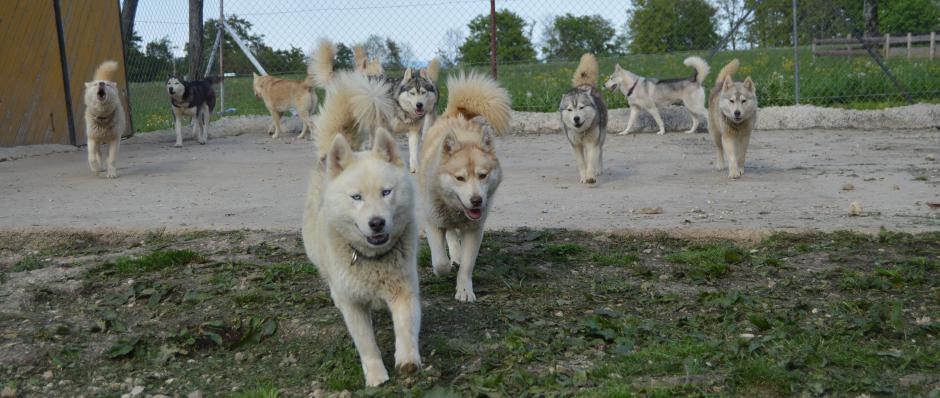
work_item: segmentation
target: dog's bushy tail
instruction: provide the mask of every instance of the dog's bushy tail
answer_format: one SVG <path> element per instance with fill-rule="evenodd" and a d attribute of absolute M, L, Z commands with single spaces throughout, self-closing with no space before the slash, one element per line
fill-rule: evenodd
<path fill-rule="evenodd" d="M 723 84 L 725 80 L 732 77 L 737 71 L 739 67 L 739 59 L 735 58 L 722 68 L 719 73 L 716 79 L 715 87 L 719 87 Z"/>
<path fill-rule="evenodd" d="M 437 58 L 432 59 L 427 68 L 427 78 L 433 82 L 436 82 L 439 76 L 440 68 L 440 60 Z"/>
<path fill-rule="evenodd" d="M 692 56 L 685 59 L 683 63 L 687 66 L 695 69 L 696 73 L 695 77 L 695 81 L 703 84 L 710 70 L 708 65 L 705 60 L 701 58 L 696 56 Z"/>
<path fill-rule="evenodd" d="M 118 67 L 118 63 L 113 60 L 108 60 L 103 62 L 97 67 L 95 71 L 93 80 L 97 81 L 100 80 L 115 82 L 115 78 L 117 73 Z"/>
<path fill-rule="evenodd" d="M 337 134 L 350 133 L 360 134 L 356 137 L 347 136 L 354 149 L 358 150 L 361 145 L 365 144 L 370 131 L 386 125 L 393 115 L 395 103 L 393 99 L 387 95 L 388 86 L 383 80 L 371 79 L 359 73 L 351 72 L 337 73 L 329 87 L 322 109 L 321 107 L 316 124 L 317 128 L 315 138 L 318 148 L 318 154 L 321 159 L 325 157 L 329 146 Z"/>
<path fill-rule="evenodd" d="M 308 73 L 312 72 L 314 83 L 320 87 L 327 87 L 332 81 L 334 77 L 333 65 L 336 49 L 332 42 L 327 39 L 322 39 L 318 42 L 317 49 L 312 57 L 311 64 L 308 64 Z"/>
<path fill-rule="evenodd" d="M 366 69 L 369 61 L 366 53 L 364 49 L 361 45 L 355 45 L 354 48 L 354 55 L 355 71 L 362 73 L 366 73 Z"/>
<path fill-rule="evenodd" d="M 508 92 L 495 81 L 489 77 L 472 72 L 468 74 L 462 72 L 457 76 L 450 76 L 447 81 L 447 87 L 449 92 L 447 106 L 443 114 L 444 117 L 453 117 L 462 116 L 468 120 L 481 115 L 495 130 L 496 135 L 502 135 L 509 127 L 510 122 L 511 102 Z"/>
<path fill-rule="evenodd" d="M 589 86 L 594 86 L 597 82 L 599 71 L 598 63 L 594 55 L 590 53 L 584 53 L 581 58 L 572 80 L 572 87 L 577 87 L 586 85 Z"/>
<path fill-rule="evenodd" d="M 221 77 L 212 75 L 213 76 L 208 76 L 203 79 L 211 85 L 214 85 L 219 83 L 223 80 L 222 79 Z"/>
<path fill-rule="evenodd" d="M 315 47 L 311 47 L 308 54 L 307 68 L 306 71 L 307 72 L 306 77 L 302 83 L 303 87 L 309 90 L 316 86 L 316 82 L 317 58 L 317 52 Z"/>
<path fill-rule="evenodd" d="M 382 76 L 384 73 L 384 69 L 381 64 L 378 58 L 373 58 L 368 64 L 367 68 L 365 70 L 365 74 L 368 76 Z"/>

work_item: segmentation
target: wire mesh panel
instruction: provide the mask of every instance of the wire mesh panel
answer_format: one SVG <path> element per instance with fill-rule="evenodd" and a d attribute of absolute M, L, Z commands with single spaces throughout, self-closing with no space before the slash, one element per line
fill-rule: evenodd
<path fill-rule="evenodd" d="M 737 77 L 753 76 L 762 106 L 797 104 L 797 72 L 799 68 L 799 104 L 863 108 L 905 104 L 908 96 L 915 101 L 936 101 L 940 96 L 940 64 L 931 32 L 937 32 L 940 6 L 935 2 L 912 2 L 899 11 L 894 2 L 883 2 L 873 26 L 861 2 L 853 0 L 803 0 L 795 11 L 797 48 L 794 52 L 793 0 L 656 0 L 559 2 L 544 0 L 496 1 L 496 23 L 498 78 L 512 95 L 514 109 L 524 111 L 555 111 L 561 94 L 568 89 L 579 56 L 587 50 L 598 55 L 602 77 L 612 72 L 615 64 L 640 75 L 659 78 L 689 77 L 693 71 L 682 63 L 690 55 L 705 57 L 713 70 L 704 83 L 711 87 L 718 69 L 735 57 L 742 63 Z M 371 56 L 379 59 L 389 75 L 400 74 L 405 67 L 423 67 L 435 56 L 443 62 L 445 75 L 461 69 L 489 73 L 490 2 L 477 0 L 438 0 L 388 1 L 224 0 L 224 13 L 229 32 L 222 36 L 226 115 L 267 114 L 266 109 L 251 91 L 251 74 L 258 71 L 236 41 L 238 37 L 268 74 L 302 80 L 311 46 L 320 38 L 330 38 L 338 47 L 336 68 L 352 68 L 352 46 L 362 45 Z M 134 119 L 140 131 L 171 127 L 171 119 L 162 85 L 167 75 L 187 73 L 189 2 L 140 0 L 128 60 Z M 218 56 L 207 66 L 219 28 L 220 1 L 204 0 L 202 65 L 212 74 L 219 74 Z M 605 93 L 611 108 L 627 106 L 622 93 Z M 874 55 L 855 38 L 859 36 L 873 49 Z M 909 10 L 914 3 L 923 10 Z"/>

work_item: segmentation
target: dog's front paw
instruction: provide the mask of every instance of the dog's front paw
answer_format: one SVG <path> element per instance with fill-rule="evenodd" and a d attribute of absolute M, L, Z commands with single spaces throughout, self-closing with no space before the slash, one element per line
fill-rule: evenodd
<path fill-rule="evenodd" d="M 476 298 L 475 294 L 473 290 L 472 283 L 468 282 L 462 284 L 459 277 L 458 280 L 455 297 L 456 300 L 462 302 L 475 302 Z"/>
<path fill-rule="evenodd" d="M 366 387 L 377 387 L 381 385 L 388 380 L 388 372 L 385 368 L 385 366 L 380 363 L 375 365 L 364 365 L 363 368 L 366 374 Z"/>
<path fill-rule="evenodd" d="M 663 135 L 665 134 L 665 130 L 661 130 L 657 132 L 657 135 Z"/>
<path fill-rule="evenodd" d="M 109 170 L 107 173 L 106 178 L 113 179 L 113 178 L 117 178 L 118 176 L 115 170 Z"/>
<path fill-rule="evenodd" d="M 178 142 L 176 143 L 175 143 L 174 147 L 175 147 L 179 148 L 183 146 L 182 143 Z"/>
<path fill-rule="evenodd" d="M 437 276 L 441 276 L 449 274 L 453 268 L 456 264 L 449 261 L 445 261 L 447 262 L 442 262 L 437 264 L 433 264 L 433 273 Z"/>
<path fill-rule="evenodd" d="M 618 135 L 627 135 L 631 133 L 626 129 L 624 129 L 624 130 L 618 133 Z"/>
<path fill-rule="evenodd" d="M 594 177 L 589 177 L 585 179 L 584 180 L 583 182 L 587 184 L 595 184 L 596 182 L 596 178 Z"/>
<path fill-rule="evenodd" d="M 729 170 L 729 178 L 735 179 L 740 178 L 743 174 L 743 169 L 733 168 Z"/>

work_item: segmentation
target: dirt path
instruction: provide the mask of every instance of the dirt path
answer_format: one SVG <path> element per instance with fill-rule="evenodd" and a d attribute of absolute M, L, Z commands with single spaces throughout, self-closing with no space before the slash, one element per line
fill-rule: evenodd
<path fill-rule="evenodd" d="M 506 174 L 489 223 L 490 228 L 559 227 L 591 230 L 623 229 L 638 230 L 662 229 L 699 234 L 726 234 L 773 229 L 872 230 L 881 227 L 913 231 L 940 229 L 940 210 L 928 208 L 927 202 L 940 202 L 940 162 L 927 159 L 940 156 L 940 133 L 935 130 L 905 131 L 800 131 L 758 131 L 752 139 L 746 176 L 738 181 L 729 181 L 725 174 L 713 170 L 714 147 L 706 134 L 671 133 L 664 135 L 609 136 L 605 156 L 607 173 L 594 188 L 578 184 L 572 155 L 563 137 L 557 134 L 503 137 L 497 144 Z M 201 229 L 298 229 L 313 149 L 312 143 L 286 139 L 272 141 L 258 133 L 212 139 L 205 147 L 187 141 L 181 150 L 142 136 L 122 145 L 116 181 L 93 177 L 87 168 L 84 151 L 57 153 L 0 162 L 0 229 L 36 228 Z M 857 200 L 864 210 L 862 217 L 848 217 L 849 204 Z M 638 209 L 662 207 L 662 214 L 644 214 Z M 841 189 L 851 183 L 855 190 Z"/>

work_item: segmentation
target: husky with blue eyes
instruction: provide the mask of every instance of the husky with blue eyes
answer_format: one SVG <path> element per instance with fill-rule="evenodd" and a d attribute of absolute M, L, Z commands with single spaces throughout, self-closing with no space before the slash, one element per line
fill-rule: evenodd
<path fill-rule="evenodd" d="M 373 309 L 387 307 L 391 313 L 395 339 L 395 365 L 399 373 L 411 373 L 420 369 L 421 359 L 418 340 L 421 318 L 418 278 L 416 263 L 418 228 L 415 217 L 415 193 L 411 176 L 405 167 L 396 143 L 391 134 L 382 127 L 373 132 L 374 140 L 371 150 L 355 152 L 344 134 L 333 134 L 331 142 L 325 144 L 325 162 L 316 162 L 310 180 L 304 212 L 302 234 L 307 254 L 329 286 L 332 299 L 341 312 L 360 357 L 366 386 L 378 386 L 389 379 L 374 333 L 371 313 Z"/>

